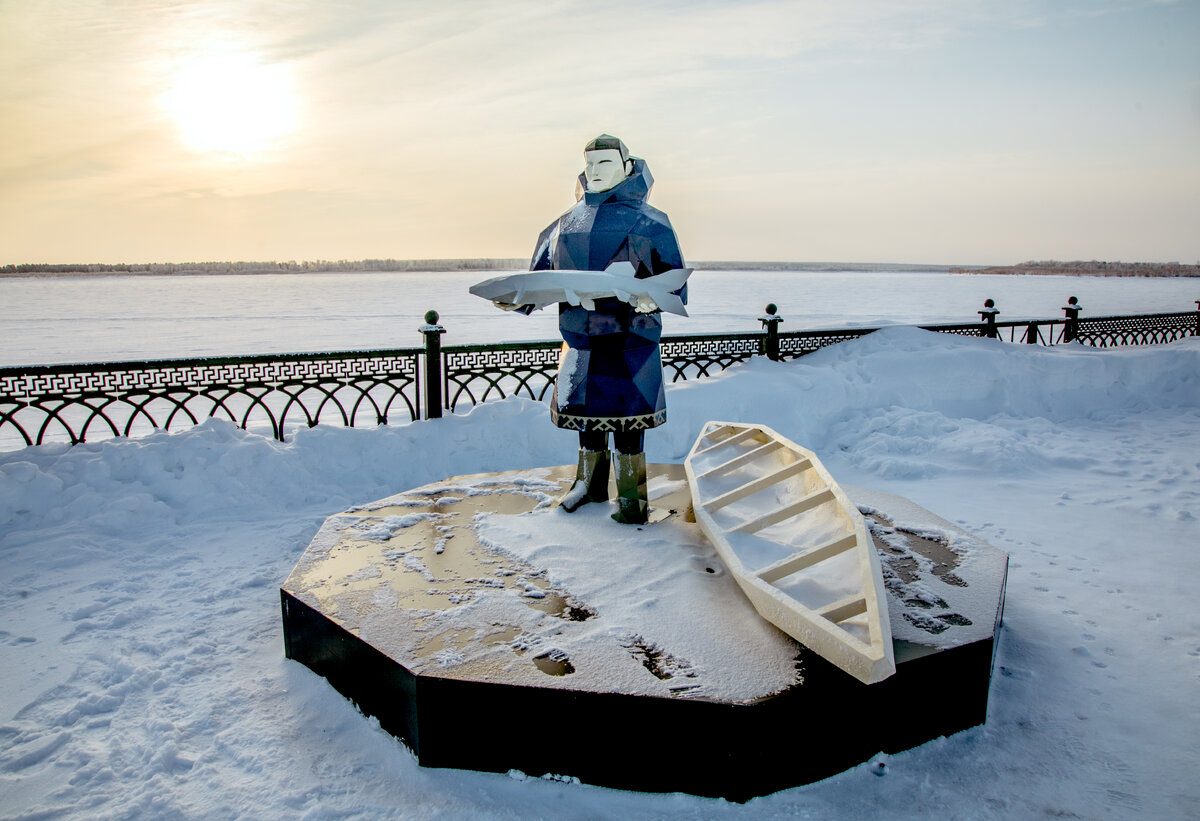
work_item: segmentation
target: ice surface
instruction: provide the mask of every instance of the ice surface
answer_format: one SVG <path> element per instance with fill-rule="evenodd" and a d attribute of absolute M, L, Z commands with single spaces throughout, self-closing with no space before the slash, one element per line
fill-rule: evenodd
<path fill-rule="evenodd" d="M 1182 818 L 1200 816 L 1195 699 L 1200 692 L 1200 614 L 1194 603 L 1200 564 L 1200 340 L 1129 350 L 1044 349 L 894 329 L 784 364 L 755 360 L 716 377 L 669 387 L 670 422 L 646 438 L 650 461 L 681 461 L 706 420 L 757 421 L 814 450 L 840 483 L 902 495 L 1011 554 L 1006 607 L 987 725 L 889 757 L 884 778 L 869 763 L 825 781 L 739 805 L 675 795 L 640 795 L 546 780 L 418 768 L 404 748 L 303 666 L 283 660 L 278 588 L 327 515 L 450 475 L 573 462 L 577 437 L 550 424 L 545 404 L 509 399 L 441 420 L 370 430 L 316 427 L 284 445 L 220 422 L 142 439 L 28 449 L 0 456 L 0 816 L 29 817 L 559 818 L 702 817 L 1006 818 L 1048 816 Z M 488 732 L 536 732 L 559 744 L 552 715 L 498 715 Z M 938 699 L 894 706 L 897 721 L 917 721 Z M 672 741 L 639 727 L 630 742 L 658 744 L 668 756 Z"/>
<path fill-rule="evenodd" d="M 467 291 L 482 275 L 468 272 L 32 279 L 0 278 L 0 366 L 221 355 L 419 347 L 425 343 L 418 330 L 428 309 L 439 311 L 444 345 L 559 339 L 557 311 L 544 309 L 529 316 L 499 311 Z M 985 298 L 995 298 L 1003 319 L 1062 317 L 1061 304 L 1071 294 L 1088 304 L 1087 316 L 1193 310 L 1196 297 L 1196 279 L 988 276 L 908 272 L 769 272 L 697 270 L 689 281 L 688 319 L 664 316 L 664 333 L 758 332 L 764 305 L 774 302 L 786 320 L 779 330 L 944 322 L 976 322 Z"/>

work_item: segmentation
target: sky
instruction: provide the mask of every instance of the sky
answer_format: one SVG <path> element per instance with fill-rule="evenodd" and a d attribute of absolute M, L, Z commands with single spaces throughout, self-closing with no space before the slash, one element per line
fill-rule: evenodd
<path fill-rule="evenodd" d="M 528 257 L 539 230 L 572 205 L 584 144 L 603 131 L 620 136 L 654 173 L 653 205 L 668 212 L 688 260 L 846 261 L 1007 265 L 1034 258 L 1200 262 L 1200 2 L 900 0 L 512 2 L 407 2 L 403 0 L 0 0 L 0 263 Z"/>

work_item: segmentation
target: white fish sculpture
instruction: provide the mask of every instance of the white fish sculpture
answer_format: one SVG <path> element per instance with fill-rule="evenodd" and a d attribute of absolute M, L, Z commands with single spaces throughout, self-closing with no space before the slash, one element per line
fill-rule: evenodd
<path fill-rule="evenodd" d="M 604 271 L 546 270 L 512 274 L 488 279 L 470 287 L 470 293 L 493 302 L 499 307 L 510 310 L 531 304 L 535 310 L 562 301 L 594 311 L 596 298 L 614 297 L 631 305 L 643 312 L 659 310 L 684 316 L 688 315 L 681 298 L 673 292 L 682 289 L 693 269 L 687 268 L 673 269 L 648 278 L 638 279 L 633 264 L 627 261 L 611 263 Z"/>

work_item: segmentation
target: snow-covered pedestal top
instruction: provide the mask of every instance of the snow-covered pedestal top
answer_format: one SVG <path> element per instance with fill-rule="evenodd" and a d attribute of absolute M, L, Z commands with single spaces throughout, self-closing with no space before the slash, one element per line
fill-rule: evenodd
<path fill-rule="evenodd" d="M 589 505 L 570 515 L 552 505 L 574 476 L 569 466 L 450 478 L 329 517 L 282 588 L 418 675 L 572 690 L 748 702 L 781 692 L 804 678 L 796 663 L 800 645 L 757 615 L 689 514 L 690 498 L 681 464 L 650 466 L 650 504 L 667 518 L 639 529 L 610 521 L 607 505 Z M 992 637 L 1008 557 L 902 498 L 853 489 L 850 497 L 869 514 L 883 569 L 898 661 Z"/>

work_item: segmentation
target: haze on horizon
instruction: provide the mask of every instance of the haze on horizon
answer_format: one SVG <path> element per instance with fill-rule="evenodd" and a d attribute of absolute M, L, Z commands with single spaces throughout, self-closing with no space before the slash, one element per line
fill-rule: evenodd
<path fill-rule="evenodd" d="M 0 1 L 0 263 L 528 257 L 538 232 L 571 204 L 584 143 L 601 132 L 615 133 L 648 162 L 657 182 L 650 202 L 669 213 L 688 259 L 1004 264 L 1038 258 L 1197 262 L 1200 249 L 1200 3 L 1168 0 L 1050 0 L 772 1 L 471 2 L 154 0 L 113 4 L 97 0 Z"/>

